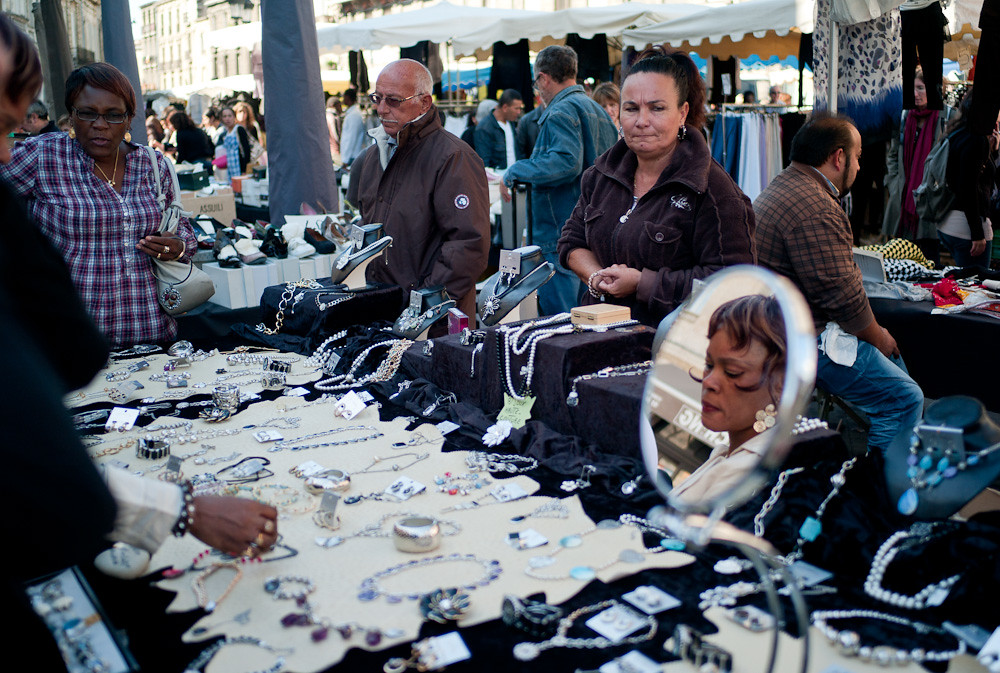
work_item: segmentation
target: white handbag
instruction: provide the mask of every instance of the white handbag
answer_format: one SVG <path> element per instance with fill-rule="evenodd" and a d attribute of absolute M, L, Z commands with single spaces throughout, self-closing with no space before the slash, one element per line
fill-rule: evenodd
<path fill-rule="evenodd" d="M 195 266 L 193 262 L 165 261 L 153 258 L 153 274 L 157 281 L 157 300 L 163 310 L 170 315 L 177 315 L 188 311 L 206 302 L 215 292 L 214 283 L 206 273 Z M 157 198 L 162 215 L 160 230 L 161 235 L 175 234 L 181 218 L 190 215 L 185 213 L 179 200 L 179 184 L 172 164 L 168 161 L 168 170 L 172 179 L 175 197 L 172 203 L 166 204 L 166 196 L 162 189 L 156 152 L 153 148 L 146 146 L 153 165 L 154 182 L 157 190 Z"/>

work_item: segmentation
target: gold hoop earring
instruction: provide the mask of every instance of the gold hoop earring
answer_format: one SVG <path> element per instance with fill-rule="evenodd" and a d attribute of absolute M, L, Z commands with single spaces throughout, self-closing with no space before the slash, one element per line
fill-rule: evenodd
<path fill-rule="evenodd" d="M 127 131 L 124 136 L 124 141 L 128 143 L 129 141 L 130 143 L 132 139 L 132 135 L 130 131 Z"/>
<path fill-rule="evenodd" d="M 76 135 L 75 129 L 76 128 L 71 126 L 68 132 L 68 134 L 71 139 L 75 139 Z"/>

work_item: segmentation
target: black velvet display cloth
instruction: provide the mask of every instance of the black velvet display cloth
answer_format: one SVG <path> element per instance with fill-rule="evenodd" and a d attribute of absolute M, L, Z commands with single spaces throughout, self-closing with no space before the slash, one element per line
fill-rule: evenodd
<path fill-rule="evenodd" d="M 984 369 L 983 358 L 989 347 L 1000 339 L 1000 319 L 971 314 L 932 315 L 933 301 L 916 302 L 887 299 L 871 299 L 870 304 L 878 322 L 890 332 L 896 340 L 911 377 L 922 387 L 925 397 L 935 399 L 951 395 L 968 395 L 978 399 L 991 411 L 1000 413 L 1000 387 L 988 367 Z"/>
<path fill-rule="evenodd" d="M 566 404 L 573 377 L 595 372 L 601 368 L 650 360 L 653 330 L 644 326 L 633 326 L 601 332 L 585 332 L 552 336 L 539 342 L 536 350 L 532 388 L 536 400 L 532 408 L 532 419 L 544 419 L 548 426 L 557 432 L 576 435 L 606 452 L 632 456 L 638 455 L 638 425 L 644 376 L 634 376 L 581 382 L 578 386 L 579 404 L 573 408 Z M 403 369 L 410 375 L 428 379 L 445 390 L 455 393 L 461 401 L 495 415 L 503 406 L 503 385 L 501 376 L 506 376 L 506 362 L 502 365 L 495 328 L 490 328 L 482 351 L 476 357 L 475 377 L 471 376 L 473 346 L 461 346 L 457 334 L 436 339 L 430 357 L 415 348 L 404 354 Z M 529 352 L 512 356 L 510 364 L 511 377 L 517 387 L 521 384 L 520 369 L 528 362 Z M 621 423 L 622 418 L 635 419 L 635 422 Z"/>

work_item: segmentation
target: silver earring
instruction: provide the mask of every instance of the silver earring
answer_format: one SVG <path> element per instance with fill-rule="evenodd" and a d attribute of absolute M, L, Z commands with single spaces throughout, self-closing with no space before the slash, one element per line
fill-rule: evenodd
<path fill-rule="evenodd" d="M 681 125 L 678 132 L 677 137 L 678 141 L 684 141 L 687 137 L 687 130 L 686 125 Z"/>

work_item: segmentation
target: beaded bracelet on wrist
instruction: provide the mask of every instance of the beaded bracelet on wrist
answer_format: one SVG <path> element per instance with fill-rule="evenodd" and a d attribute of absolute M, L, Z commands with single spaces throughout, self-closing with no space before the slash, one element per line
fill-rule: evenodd
<path fill-rule="evenodd" d="M 194 497 L 195 499 L 193 484 L 189 481 L 183 481 L 178 484 L 182 490 L 182 498 L 183 508 L 177 521 L 171 531 L 175 537 L 183 537 L 190 529 L 194 523 L 195 510 Z"/>

